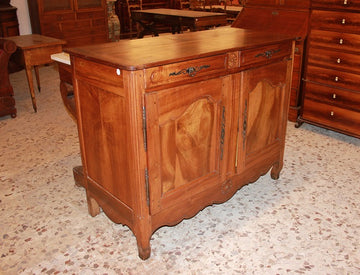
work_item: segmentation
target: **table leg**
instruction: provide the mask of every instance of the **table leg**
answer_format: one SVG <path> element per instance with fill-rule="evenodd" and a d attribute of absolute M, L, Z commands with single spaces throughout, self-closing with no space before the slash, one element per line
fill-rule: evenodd
<path fill-rule="evenodd" d="M 34 66 L 35 73 L 37 84 L 38 90 L 40 93 L 40 83 L 39 70 L 39 66 Z"/>
<path fill-rule="evenodd" d="M 28 82 L 30 93 L 32 101 L 33 108 L 36 113 L 37 111 L 36 101 L 35 97 L 33 81 L 32 72 L 32 66 L 26 65 L 26 67 L 25 69 Z"/>

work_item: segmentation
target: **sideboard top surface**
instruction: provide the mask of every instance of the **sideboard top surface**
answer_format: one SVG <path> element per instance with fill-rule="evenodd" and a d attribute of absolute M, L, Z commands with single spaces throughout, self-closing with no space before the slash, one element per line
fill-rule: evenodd
<path fill-rule="evenodd" d="M 243 50 L 272 44 L 295 39 L 295 38 L 288 35 L 283 35 L 275 33 L 227 27 L 222 27 L 211 30 L 185 33 L 180 35 L 165 35 L 158 37 L 151 37 L 142 39 L 126 40 L 101 44 L 65 49 L 71 55 L 118 68 L 131 71 L 169 64 L 181 61 L 191 60 L 197 58 L 205 57 L 217 54 L 222 54 L 231 51 Z"/>

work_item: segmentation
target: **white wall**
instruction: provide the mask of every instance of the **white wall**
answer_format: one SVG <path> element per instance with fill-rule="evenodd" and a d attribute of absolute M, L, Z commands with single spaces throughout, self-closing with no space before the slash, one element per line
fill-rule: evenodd
<path fill-rule="evenodd" d="M 10 3 L 13 6 L 17 8 L 17 16 L 18 18 L 20 35 L 30 34 L 32 33 L 31 26 L 30 18 L 29 13 L 28 7 L 27 0 L 11 0 Z"/>

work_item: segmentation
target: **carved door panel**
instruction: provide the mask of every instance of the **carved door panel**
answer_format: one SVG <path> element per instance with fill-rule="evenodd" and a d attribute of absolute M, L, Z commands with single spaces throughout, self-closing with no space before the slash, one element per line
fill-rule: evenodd
<path fill-rule="evenodd" d="M 263 155 L 267 158 L 272 159 L 272 156 L 268 156 L 266 152 L 270 150 L 279 156 L 279 144 L 284 141 L 284 134 L 285 132 L 290 83 L 286 81 L 286 76 L 290 73 L 291 67 L 291 61 L 284 60 L 270 65 L 243 72 L 241 84 L 241 99 L 240 114 L 242 118 L 240 121 L 240 136 L 241 143 L 238 147 L 238 153 L 239 167 L 243 169 L 252 162 L 267 161 L 257 159 L 259 155 Z"/>
<path fill-rule="evenodd" d="M 150 205 L 150 209 L 152 214 L 180 202 L 187 200 L 205 190 L 205 188 L 219 183 L 223 168 L 222 160 L 225 152 L 224 146 L 227 146 L 226 124 L 227 108 L 228 103 L 222 91 L 226 91 L 231 95 L 231 88 L 227 77 L 225 77 L 163 90 L 145 95 L 147 133 L 148 166 Z"/>

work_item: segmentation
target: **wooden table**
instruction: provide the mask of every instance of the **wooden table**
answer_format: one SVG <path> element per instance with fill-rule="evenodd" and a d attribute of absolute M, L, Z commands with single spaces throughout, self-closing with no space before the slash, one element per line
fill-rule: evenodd
<path fill-rule="evenodd" d="M 159 34 L 154 26 L 154 23 L 159 23 L 165 25 L 170 25 L 173 33 L 177 32 L 181 32 L 182 27 L 188 27 L 191 31 L 195 31 L 201 28 L 220 26 L 227 24 L 226 15 L 225 13 L 219 13 L 196 11 L 187 10 L 167 9 L 149 9 L 145 10 L 133 10 L 131 14 L 133 21 L 137 22 L 138 32 L 137 38 L 142 38 L 147 30 L 152 32 L 156 36 Z"/>
<path fill-rule="evenodd" d="M 17 46 L 17 52 L 14 54 L 17 56 L 17 60 L 25 67 L 26 73 L 27 78 L 31 96 L 33 108 L 36 113 L 37 109 L 35 96 L 32 73 L 32 68 L 34 68 L 38 87 L 40 93 L 40 82 L 38 66 L 46 64 L 53 62 L 50 56 L 55 53 L 62 52 L 62 46 L 67 43 L 63 40 L 53 38 L 44 36 L 37 34 L 29 34 L 31 35 L 26 35 L 7 37 L 6 39 L 14 41 Z"/>

